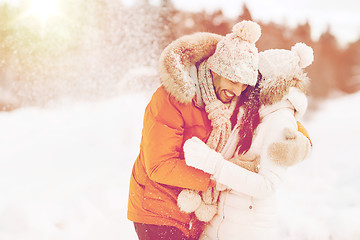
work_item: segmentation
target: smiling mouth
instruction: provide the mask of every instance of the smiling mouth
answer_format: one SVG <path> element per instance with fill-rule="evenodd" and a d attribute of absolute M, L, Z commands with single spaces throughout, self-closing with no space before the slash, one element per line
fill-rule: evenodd
<path fill-rule="evenodd" d="M 233 98 L 235 94 L 227 90 L 224 90 L 224 94 L 226 98 L 231 99 Z"/>

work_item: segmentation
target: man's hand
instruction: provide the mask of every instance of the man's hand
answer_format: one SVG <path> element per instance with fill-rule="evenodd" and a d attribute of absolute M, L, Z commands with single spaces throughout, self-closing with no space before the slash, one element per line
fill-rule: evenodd
<path fill-rule="evenodd" d="M 310 154 L 311 150 L 311 145 L 309 139 L 304 135 L 301 132 L 287 128 L 283 130 L 284 132 L 286 140 L 282 141 L 276 142 L 270 145 L 268 149 L 268 154 L 271 160 L 275 162 L 281 166 L 292 166 L 302 161 Z"/>
<path fill-rule="evenodd" d="M 202 199 L 205 204 L 216 204 L 218 200 L 219 195 L 219 191 L 216 190 L 216 188 L 210 187 L 205 191 L 204 191 L 201 193 Z"/>
<path fill-rule="evenodd" d="M 235 164 L 248 170 L 253 172 L 258 173 L 260 164 L 260 155 L 250 152 L 244 153 L 246 154 L 236 156 L 230 159 L 229 161 Z"/>

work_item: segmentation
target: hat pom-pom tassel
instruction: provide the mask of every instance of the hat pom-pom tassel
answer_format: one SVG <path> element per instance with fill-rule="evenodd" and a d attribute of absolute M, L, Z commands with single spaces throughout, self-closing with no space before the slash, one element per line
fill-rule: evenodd
<path fill-rule="evenodd" d="M 244 20 L 235 25 L 232 30 L 234 34 L 235 34 L 243 40 L 247 41 L 251 43 L 254 43 L 260 38 L 261 34 L 261 30 L 260 26 L 256 22 Z"/>
<path fill-rule="evenodd" d="M 314 58 L 313 49 L 305 44 L 306 43 L 297 43 L 290 49 L 299 56 L 300 60 L 299 64 L 301 68 L 304 68 L 308 66 L 313 62 Z"/>

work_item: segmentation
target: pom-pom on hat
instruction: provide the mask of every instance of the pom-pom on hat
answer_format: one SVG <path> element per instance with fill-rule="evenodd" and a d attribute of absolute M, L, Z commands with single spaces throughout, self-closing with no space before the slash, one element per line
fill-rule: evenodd
<path fill-rule="evenodd" d="M 270 49 L 260 53 L 259 56 L 259 70 L 265 80 L 275 80 L 280 78 L 283 79 L 289 79 L 295 77 L 300 73 L 302 69 L 308 66 L 312 63 L 314 59 L 313 52 L 312 48 L 303 43 L 296 43 L 291 49 L 291 51 L 283 49 Z"/>
<path fill-rule="evenodd" d="M 261 34 L 261 29 L 259 25 L 252 21 L 243 21 L 236 24 L 232 29 L 232 33 L 228 34 L 218 43 L 214 54 L 208 59 L 208 63 L 211 70 L 219 75 L 224 77 L 234 82 L 238 82 L 253 86 L 257 83 L 258 67 L 258 51 L 254 44 L 259 38 Z"/>

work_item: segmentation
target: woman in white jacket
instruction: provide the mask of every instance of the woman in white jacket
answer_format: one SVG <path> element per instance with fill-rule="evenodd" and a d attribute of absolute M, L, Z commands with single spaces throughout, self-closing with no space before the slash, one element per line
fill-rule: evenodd
<path fill-rule="evenodd" d="M 309 84 L 309 80 L 303 69 L 313 62 L 313 53 L 311 48 L 302 43 L 298 43 L 291 50 L 273 49 L 262 52 L 259 56 L 259 70 L 264 78 L 260 83 L 260 98 L 262 106 L 259 113 L 261 121 L 255 131 L 251 146 L 246 155 L 260 156 L 260 167 L 258 173 L 254 173 L 225 160 L 239 155 L 239 130 L 241 122 L 241 110 L 238 116 L 239 122 L 234 128 L 227 144 L 221 154 L 211 149 L 200 140 L 196 138 L 189 139 L 184 145 L 185 159 L 187 164 L 202 170 L 213 175 L 217 182 L 226 186 L 228 190 L 222 192 L 219 199 L 218 214 L 208 223 L 200 239 L 277 239 L 277 223 L 276 196 L 274 192 L 283 181 L 288 167 L 294 164 L 294 156 L 289 156 L 286 151 L 290 148 L 309 149 L 306 153 L 299 152 L 300 155 L 310 152 L 310 141 L 295 141 L 299 138 L 304 137 L 298 130 L 297 119 L 303 115 L 307 106 L 307 99 L 305 94 Z M 289 144 L 289 139 L 294 139 L 294 146 Z M 304 156 L 297 156 L 297 159 L 304 159 Z M 296 144 L 307 144 L 301 147 Z M 294 149 L 288 152 L 294 153 Z"/>

